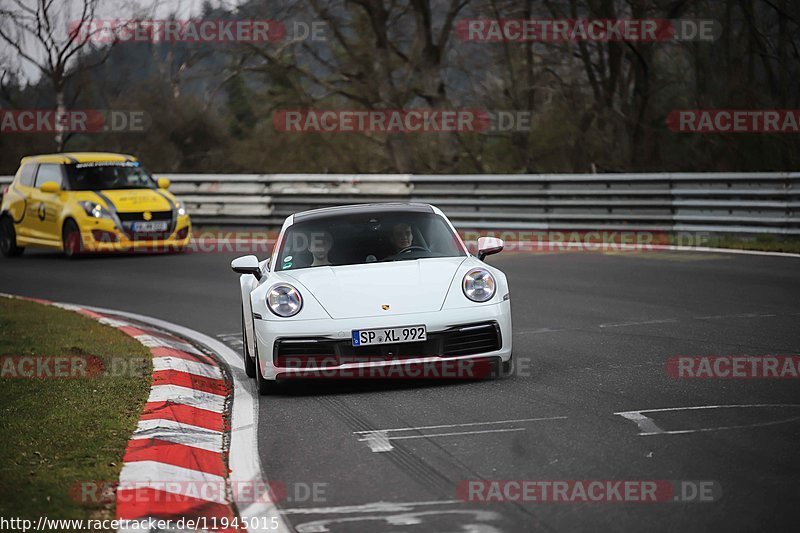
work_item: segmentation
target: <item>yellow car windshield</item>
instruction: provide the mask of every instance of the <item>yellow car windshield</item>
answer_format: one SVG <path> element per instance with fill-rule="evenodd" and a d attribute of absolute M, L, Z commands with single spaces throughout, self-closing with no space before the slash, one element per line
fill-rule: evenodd
<path fill-rule="evenodd" d="M 158 186 L 151 175 L 137 162 L 94 162 L 92 163 L 80 163 L 65 165 L 69 185 L 71 190 L 101 190 L 124 189 L 153 189 Z"/>

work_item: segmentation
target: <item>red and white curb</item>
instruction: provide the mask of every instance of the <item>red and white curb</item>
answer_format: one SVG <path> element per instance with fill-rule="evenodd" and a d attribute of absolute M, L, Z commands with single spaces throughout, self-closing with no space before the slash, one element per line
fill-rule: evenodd
<path fill-rule="evenodd" d="M 136 428 L 129 440 L 123 459 L 116 495 L 116 518 L 127 521 L 130 527 L 119 531 L 147 531 L 148 519 L 169 520 L 176 524 L 181 519 L 200 519 L 213 531 L 251 530 L 290 531 L 275 504 L 266 496 L 252 497 L 269 484 L 262 474 L 257 452 L 256 423 L 257 396 L 252 383 L 246 377 L 241 356 L 220 342 L 188 328 L 140 315 L 31 298 L 21 298 L 77 312 L 126 333 L 150 349 L 153 365 L 152 386 Z M 247 490 L 231 490 L 232 485 L 253 487 Z"/>

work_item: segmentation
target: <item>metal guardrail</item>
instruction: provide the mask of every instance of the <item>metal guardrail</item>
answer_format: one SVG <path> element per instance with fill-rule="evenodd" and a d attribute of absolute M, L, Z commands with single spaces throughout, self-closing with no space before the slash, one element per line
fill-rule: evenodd
<path fill-rule="evenodd" d="M 724 232 L 722 233 L 800 235 L 800 173 L 656 173 L 649 174 L 459 175 L 255 174 L 227 175 L 183 174 L 163 174 L 174 183 L 170 189 L 182 198 L 197 224 L 277 226 L 291 213 L 323 206 L 390 201 L 415 201 L 436 204 L 462 229 L 554 230 L 579 229 Z M 0 185 L 10 182 L 11 177 L 0 177 Z"/>

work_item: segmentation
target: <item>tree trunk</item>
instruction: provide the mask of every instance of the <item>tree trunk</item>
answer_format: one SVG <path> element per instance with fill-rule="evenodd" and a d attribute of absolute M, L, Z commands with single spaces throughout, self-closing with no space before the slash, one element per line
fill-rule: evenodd
<path fill-rule="evenodd" d="M 63 152 L 65 143 L 65 137 L 61 121 L 66 111 L 64 89 L 64 83 L 57 83 L 55 88 L 56 92 L 56 119 L 54 124 L 55 130 L 55 143 L 57 152 Z"/>

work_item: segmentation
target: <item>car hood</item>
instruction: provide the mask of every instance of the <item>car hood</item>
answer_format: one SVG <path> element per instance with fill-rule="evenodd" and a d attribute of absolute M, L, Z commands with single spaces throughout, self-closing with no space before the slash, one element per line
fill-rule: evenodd
<path fill-rule="evenodd" d="M 441 309 L 455 274 L 466 257 L 449 257 L 332 267 L 318 267 L 281 272 L 289 282 L 296 281 L 301 292 L 307 291 L 315 297 L 332 318 L 339 319 L 369 316 L 430 312 Z"/>
<path fill-rule="evenodd" d="M 125 213 L 130 212 L 155 211 L 166 211 L 171 209 L 172 205 L 166 196 L 155 190 L 143 189 L 121 189 L 117 190 L 107 190 L 99 191 L 99 195 L 107 199 L 112 202 L 117 211 Z"/>

